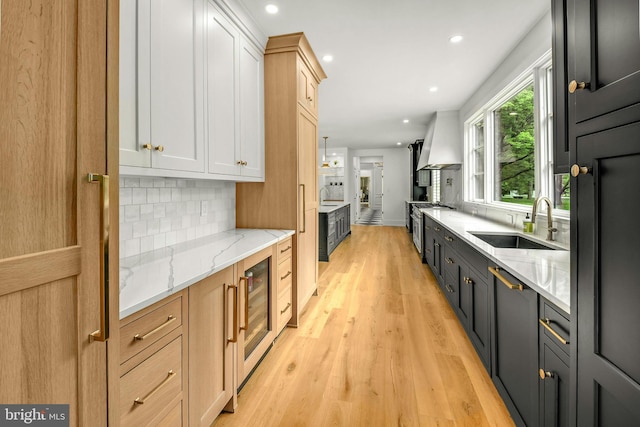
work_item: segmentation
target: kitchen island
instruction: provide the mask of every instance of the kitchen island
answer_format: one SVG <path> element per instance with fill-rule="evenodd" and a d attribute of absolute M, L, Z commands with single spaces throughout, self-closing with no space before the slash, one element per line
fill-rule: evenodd
<path fill-rule="evenodd" d="M 319 254 L 318 259 L 325 262 L 329 262 L 329 256 L 342 241 L 351 233 L 350 224 L 350 203 L 340 202 L 333 202 L 319 205 L 319 237 Z"/>

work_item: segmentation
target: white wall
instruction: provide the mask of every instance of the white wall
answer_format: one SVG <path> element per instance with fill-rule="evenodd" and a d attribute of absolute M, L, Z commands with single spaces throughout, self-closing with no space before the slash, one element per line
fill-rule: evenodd
<path fill-rule="evenodd" d="M 346 163 L 349 168 L 348 172 L 344 171 L 346 176 L 354 176 L 353 165 L 353 157 L 377 157 L 382 156 L 384 164 L 384 194 L 383 198 L 384 210 L 383 220 L 385 225 L 400 226 L 405 226 L 405 202 L 410 196 L 410 179 L 408 167 L 409 163 L 409 150 L 403 147 L 384 149 L 372 149 L 348 150 L 349 159 Z M 345 195 L 345 201 L 351 201 L 352 206 L 351 211 L 351 222 L 355 223 L 355 204 L 357 201 L 354 194 Z"/>
<path fill-rule="evenodd" d="M 464 123 L 485 104 L 489 101 L 546 52 L 551 49 L 552 24 L 550 12 L 547 12 L 534 26 L 529 33 L 525 36 L 496 68 L 489 78 L 480 84 L 478 89 L 463 105 L 460 109 L 461 130 Z"/>

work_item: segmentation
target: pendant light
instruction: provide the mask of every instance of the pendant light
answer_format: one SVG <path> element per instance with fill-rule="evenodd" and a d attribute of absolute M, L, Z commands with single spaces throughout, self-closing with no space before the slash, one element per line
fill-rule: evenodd
<path fill-rule="evenodd" d="M 323 162 L 321 167 L 324 168 L 330 168 L 330 166 L 327 160 L 327 156 L 326 152 L 327 148 L 327 141 L 328 137 L 326 136 L 324 136 L 324 151 Z"/>

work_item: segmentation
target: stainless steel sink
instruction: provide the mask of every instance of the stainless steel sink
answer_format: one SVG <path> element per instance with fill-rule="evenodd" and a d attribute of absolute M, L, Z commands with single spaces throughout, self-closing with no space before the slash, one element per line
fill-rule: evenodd
<path fill-rule="evenodd" d="M 496 234 L 472 233 L 471 234 L 492 246 L 498 248 L 507 248 L 530 249 L 555 250 L 564 250 L 563 248 L 555 247 L 531 240 L 521 235 L 515 234 Z"/>

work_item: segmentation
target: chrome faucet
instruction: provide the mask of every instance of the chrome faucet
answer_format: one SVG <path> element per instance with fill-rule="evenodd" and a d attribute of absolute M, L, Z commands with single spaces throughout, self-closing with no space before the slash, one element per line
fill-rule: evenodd
<path fill-rule="evenodd" d="M 552 203 L 549 198 L 545 197 L 539 197 L 534 200 L 531 222 L 535 223 L 536 220 L 537 208 L 539 201 L 545 201 L 547 205 L 547 236 L 546 240 L 553 241 L 553 233 L 559 231 L 553 227 L 552 210 Z"/>

